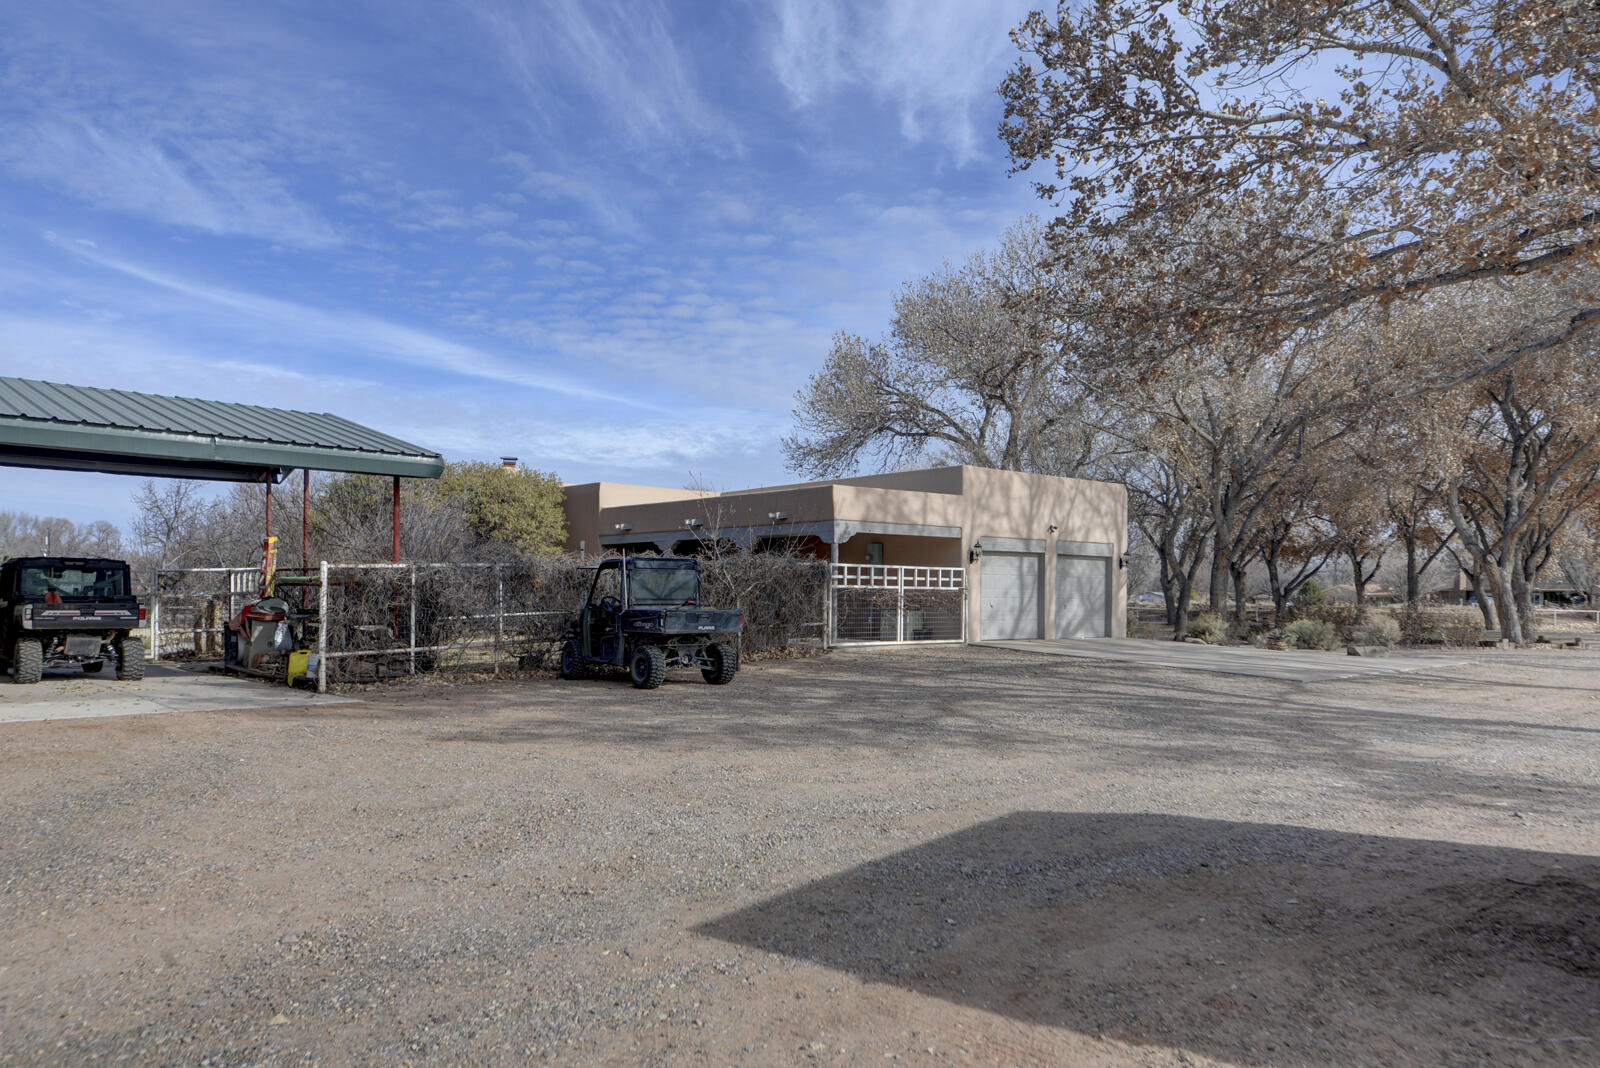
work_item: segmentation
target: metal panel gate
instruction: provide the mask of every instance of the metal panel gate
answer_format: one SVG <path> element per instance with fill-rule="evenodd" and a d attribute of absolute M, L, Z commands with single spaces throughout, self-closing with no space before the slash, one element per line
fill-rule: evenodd
<path fill-rule="evenodd" d="M 829 593 L 828 639 L 831 645 L 931 642 L 960 642 L 965 641 L 967 602 L 963 567 L 933 567 L 833 564 Z"/>

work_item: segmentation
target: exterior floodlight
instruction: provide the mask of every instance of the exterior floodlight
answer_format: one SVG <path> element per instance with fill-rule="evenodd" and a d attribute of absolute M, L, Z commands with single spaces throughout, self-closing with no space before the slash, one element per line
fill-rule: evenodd
<path fill-rule="evenodd" d="M 615 530 L 622 532 L 632 531 L 633 527 L 632 523 L 623 522 L 615 524 Z"/>
<path fill-rule="evenodd" d="M 787 520 L 789 517 L 788 512 L 777 511 L 768 513 L 768 520 L 775 522 Z"/>
<path fill-rule="evenodd" d="M 698 527 L 703 525 L 703 520 L 696 518 L 684 519 L 684 524 L 686 527 L 693 528 Z"/>

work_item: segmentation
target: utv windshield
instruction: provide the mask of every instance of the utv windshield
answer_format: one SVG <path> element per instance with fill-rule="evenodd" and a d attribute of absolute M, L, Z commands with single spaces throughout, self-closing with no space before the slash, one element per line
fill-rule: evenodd
<path fill-rule="evenodd" d="M 652 569 L 638 568 L 630 571 L 630 601 L 635 604 L 669 604 L 676 605 L 697 603 L 699 596 L 699 575 L 692 569 Z"/>
<path fill-rule="evenodd" d="M 49 566 L 33 565 L 20 568 L 18 576 L 19 592 L 22 596 L 65 599 L 90 599 L 99 600 L 120 598 L 127 595 L 126 571 L 119 567 L 79 567 L 60 565 Z"/>

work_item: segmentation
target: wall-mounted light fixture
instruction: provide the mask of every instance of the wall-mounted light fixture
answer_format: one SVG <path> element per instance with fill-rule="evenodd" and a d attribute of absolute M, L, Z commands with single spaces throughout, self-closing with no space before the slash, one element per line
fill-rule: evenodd
<path fill-rule="evenodd" d="M 1125 569 L 1127 565 L 1127 559 L 1125 554 L 1118 557 L 1118 569 L 1121 570 Z"/>
<path fill-rule="evenodd" d="M 1048 533 L 1053 534 L 1059 530 L 1059 525 L 1055 524 L 1050 524 L 1047 528 Z"/>
<path fill-rule="evenodd" d="M 969 563 L 976 563 L 982 556 L 983 550 L 980 542 L 975 542 L 969 550 Z"/>
<path fill-rule="evenodd" d="M 702 526 L 704 521 L 697 518 L 684 519 L 684 525 L 690 528 L 694 528 Z"/>
<path fill-rule="evenodd" d="M 631 531 L 634 526 L 630 523 L 625 522 L 615 523 L 614 528 L 619 532 L 624 532 Z"/>
<path fill-rule="evenodd" d="M 778 511 L 767 513 L 769 521 L 776 522 L 786 521 L 789 517 L 788 512 Z"/>

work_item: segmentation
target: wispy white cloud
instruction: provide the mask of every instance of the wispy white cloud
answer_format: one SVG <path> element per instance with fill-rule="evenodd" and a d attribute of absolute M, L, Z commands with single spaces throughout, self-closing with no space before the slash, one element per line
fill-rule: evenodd
<path fill-rule="evenodd" d="M 648 399 L 623 397 L 546 368 L 363 313 L 329 310 L 246 292 L 204 284 L 101 254 L 95 249 L 59 243 L 61 247 L 98 266 L 201 303 L 226 310 L 242 319 L 269 326 L 277 337 L 295 339 L 302 346 L 384 360 L 571 397 L 621 404 L 644 410 L 657 410 Z"/>
<path fill-rule="evenodd" d="M 796 108 L 819 106 L 832 92 L 848 86 L 860 86 L 898 110 L 902 136 L 913 142 L 928 140 L 943 144 L 961 164 L 979 157 L 979 144 L 991 136 L 999 114 L 994 91 L 1014 52 L 1006 31 L 1018 23 L 1036 3 L 1031 0 L 888 0 L 874 5 L 846 0 L 778 0 L 768 46 L 773 69 Z"/>
<path fill-rule="evenodd" d="M 197 141 L 185 146 L 161 143 L 149 133 L 108 130 L 84 119 L 43 118 L 0 126 L 0 165 L 20 176 L 72 194 L 98 208 L 122 212 L 217 235 L 243 235 L 308 249 L 327 249 L 340 243 L 340 236 L 320 213 L 296 199 L 282 181 L 236 145 Z"/>
<path fill-rule="evenodd" d="M 702 94 L 690 62 L 674 35 L 668 8 L 657 0 L 547 0 L 543 3 L 514 5 L 497 0 L 469 0 L 469 5 L 482 20 L 535 114 L 550 123 L 559 118 L 553 113 L 574 97 L 600 104 L 607 129 L 594 132 L 602 141 L 617 136 L 634 148 L 675 149 L 689 142 L 736 152 L 739 143 L 731 125 L 721 119 Z"/>

